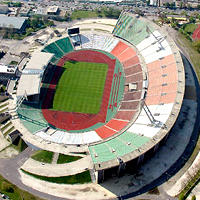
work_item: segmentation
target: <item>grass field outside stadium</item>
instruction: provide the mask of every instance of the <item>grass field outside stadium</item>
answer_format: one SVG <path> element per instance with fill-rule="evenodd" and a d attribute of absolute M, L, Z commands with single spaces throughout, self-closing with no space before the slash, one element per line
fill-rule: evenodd
<path fill-rule="evenodd" d="M 100 110 L 104 88 L 107 73 L 108 69 L 108 65 L 104 63 L 92 63 L 86 62 L 68 61 L 63 65 L 64 71 L 57 85 L 53 102 L 53 110 L 69 112 L 74 112 L 92 114 L 97 114 Z"/>

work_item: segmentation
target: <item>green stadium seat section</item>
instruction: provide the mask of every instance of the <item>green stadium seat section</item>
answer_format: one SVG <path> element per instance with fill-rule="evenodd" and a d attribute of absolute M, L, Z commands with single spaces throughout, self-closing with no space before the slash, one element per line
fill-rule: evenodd
<path fill-rule="evenodd" d="M 56 58 L 54 55 L 51 60 L 51 63 L 56 64 L 58 63 L 59 59 L 60 58 Z"/>
<path fill-rule="evenodd" d="M 131 142 L 132 145 L 138 148 L 142 146 L 144 144 L 150 140 L 151 139 L 145 136 L 141 136 L 127 131 L 127 132 L 122 133 L 124 134 L 119 135 L 119 139 L 124 140 L 122 141 L 129 143 L 127 142 Z"/>
<path fill-rule="evenodd" d="M 119 18 L 117 23 L 113 31 L 113 34 L 128 41 L 134 45 L 137 45 L 147 37 L 154 31 L 153 27 L 151 27 L 148 23 L 148 22 L 143 21 L 135 17 L 127 15 L 128 14 L 121 14 L 123 15 Z"/>
<path fill-rule="evenodd" d="M 64 53 L 68 53 L 74 50 L 73 49 L 73 48 L 69 38 L 62 38 L 64 39 L 57 40 L 55 43 L 61 48 Z"/>
<path fill-rule="evenodd" d="M 115 159 L 116 157 L 116 156 L 108 146 L 104 143 L 101 143 L 92 147 L 89 147 L 90 154 L 92 157 L 93 162 L 96 163 L 103 162 Z M 99 156 L 97 158 L 95 155 L 95 154 Z"/>
<path fill-rule="evenodd" d="M 34 133 L 44 128 L 49 126 L 45 119 L 44 120 L 43 115 L 41 109 L 34 106 L 29 105 L 21 104 L 17 111 L 19 118 L 21 118 L 21 120 L 20 120 L 27 129 L 32 133 Z"/>
<path fill-rule="evenodd" d="M 124 30 L 125 30 L 128 25 L 129 27 L 129 25 L 131 22 L 132 18 L 130 16 L 126 15 L 125 15 L 119 20 L 121 21 L 118 21 L 117 25 L 115 26 L 117 26 L 116 30 L 116 34 L 119 35 L 123 35 L 124 34 Z"/>
<path fill-rule="evenodd" d="M 109 161 L 115 159 L 119 156 L 123 156 L 129 153 L 130 153 L 143 145 L 150 140 L 150 138 L 143 136 L 138 135 L 130 132 L 125 132 L 120 135 L 110 140 L 106 141 L 102 143 L 91 146 L 89 146 L 89 150 L 94 164 Z"/>
<path fill-rule="evenodd" d="M 52 43 L 50 44 L 43 49 L 42 51 L 45 52 L 53 53 L 57 58 L 61 58 L 64 54 L 55 43 Z"/>

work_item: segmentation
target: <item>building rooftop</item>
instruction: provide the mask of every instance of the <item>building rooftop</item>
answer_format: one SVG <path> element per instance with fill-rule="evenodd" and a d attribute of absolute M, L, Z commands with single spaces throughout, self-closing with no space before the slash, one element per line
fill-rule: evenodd
<path fill-rule="evenodd" d="M 26 20 L 28 18 L 18 17 L 9 17 L 4 15 L 0 15 L 0 27 L 9 28 L 11 28 L 20 29 Z"/>
<path fill-rule="evenodd" d="M 49 13 L 53 13 L 57 12 L 59 7 L 57 6 L 51 6 L 47 8 L 47 12 Z"/>
<path fill-rule="evenodd" d="M 0 5 L 0 13 L 4 14 L 8 13 L 9 9 L 8 10 L 8 5 Z"/>
<path fill-rule="evenodd" d="M 0 73 L 14 74 L 15 74 L 17 67 L 15 66 L 8 66 L 0 63 Z"/>

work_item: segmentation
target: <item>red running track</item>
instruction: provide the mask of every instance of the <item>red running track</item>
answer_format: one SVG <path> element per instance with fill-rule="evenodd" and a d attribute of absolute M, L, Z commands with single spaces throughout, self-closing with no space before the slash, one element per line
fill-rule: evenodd
<path fill-rule="evenodd" d="M 195 40 L 199 40 L 200 38 L 200 25 L 198 25 L 198 26 L 193 33 L 192 37 L 194 41 Z"/>
<path fill-rule="evenodd" d="M 50 124 L 58 128 L 68 130 L 79 130 L 88 128 L 94 125 L 99 122 L 105 123 L 106 119 L 107 111 L 109 100 L 112 84 L 113 77 L 115 66 L 115 60 L 102 53 L 96 51 L 88 50 L 79 50 L 81 51 L 72 52 L 62 57 L 58 63 L 58 70 L 55 72 L 42 105 L 42 112 L 44 117 L 48 122 Z M 62 72 L 62 67 L 67 60 L 87 62 L 104 63 L 108 63 L 108 70 L 102 99 L 102 103 L 100 108 L 100 112 L 97 114 L 88 114 L 68 112 L 56 111 L 50 110 L 52 104 L 56 86 L 58 82 Z"/>

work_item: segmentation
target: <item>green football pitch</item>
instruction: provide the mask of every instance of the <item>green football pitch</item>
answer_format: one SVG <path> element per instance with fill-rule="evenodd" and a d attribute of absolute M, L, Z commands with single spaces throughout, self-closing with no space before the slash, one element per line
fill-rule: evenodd
<path fill-rule="evenodd" d="M 105 82 L 108 68 L 108 64 L 99 63 L 77 62 L 72 61 L 68 61 L 63 65 L 64 71 L 57 84 L 55 93 L 53 101 L 53 110 L 72 112 L 96 114 L 100 111 Z"/>

